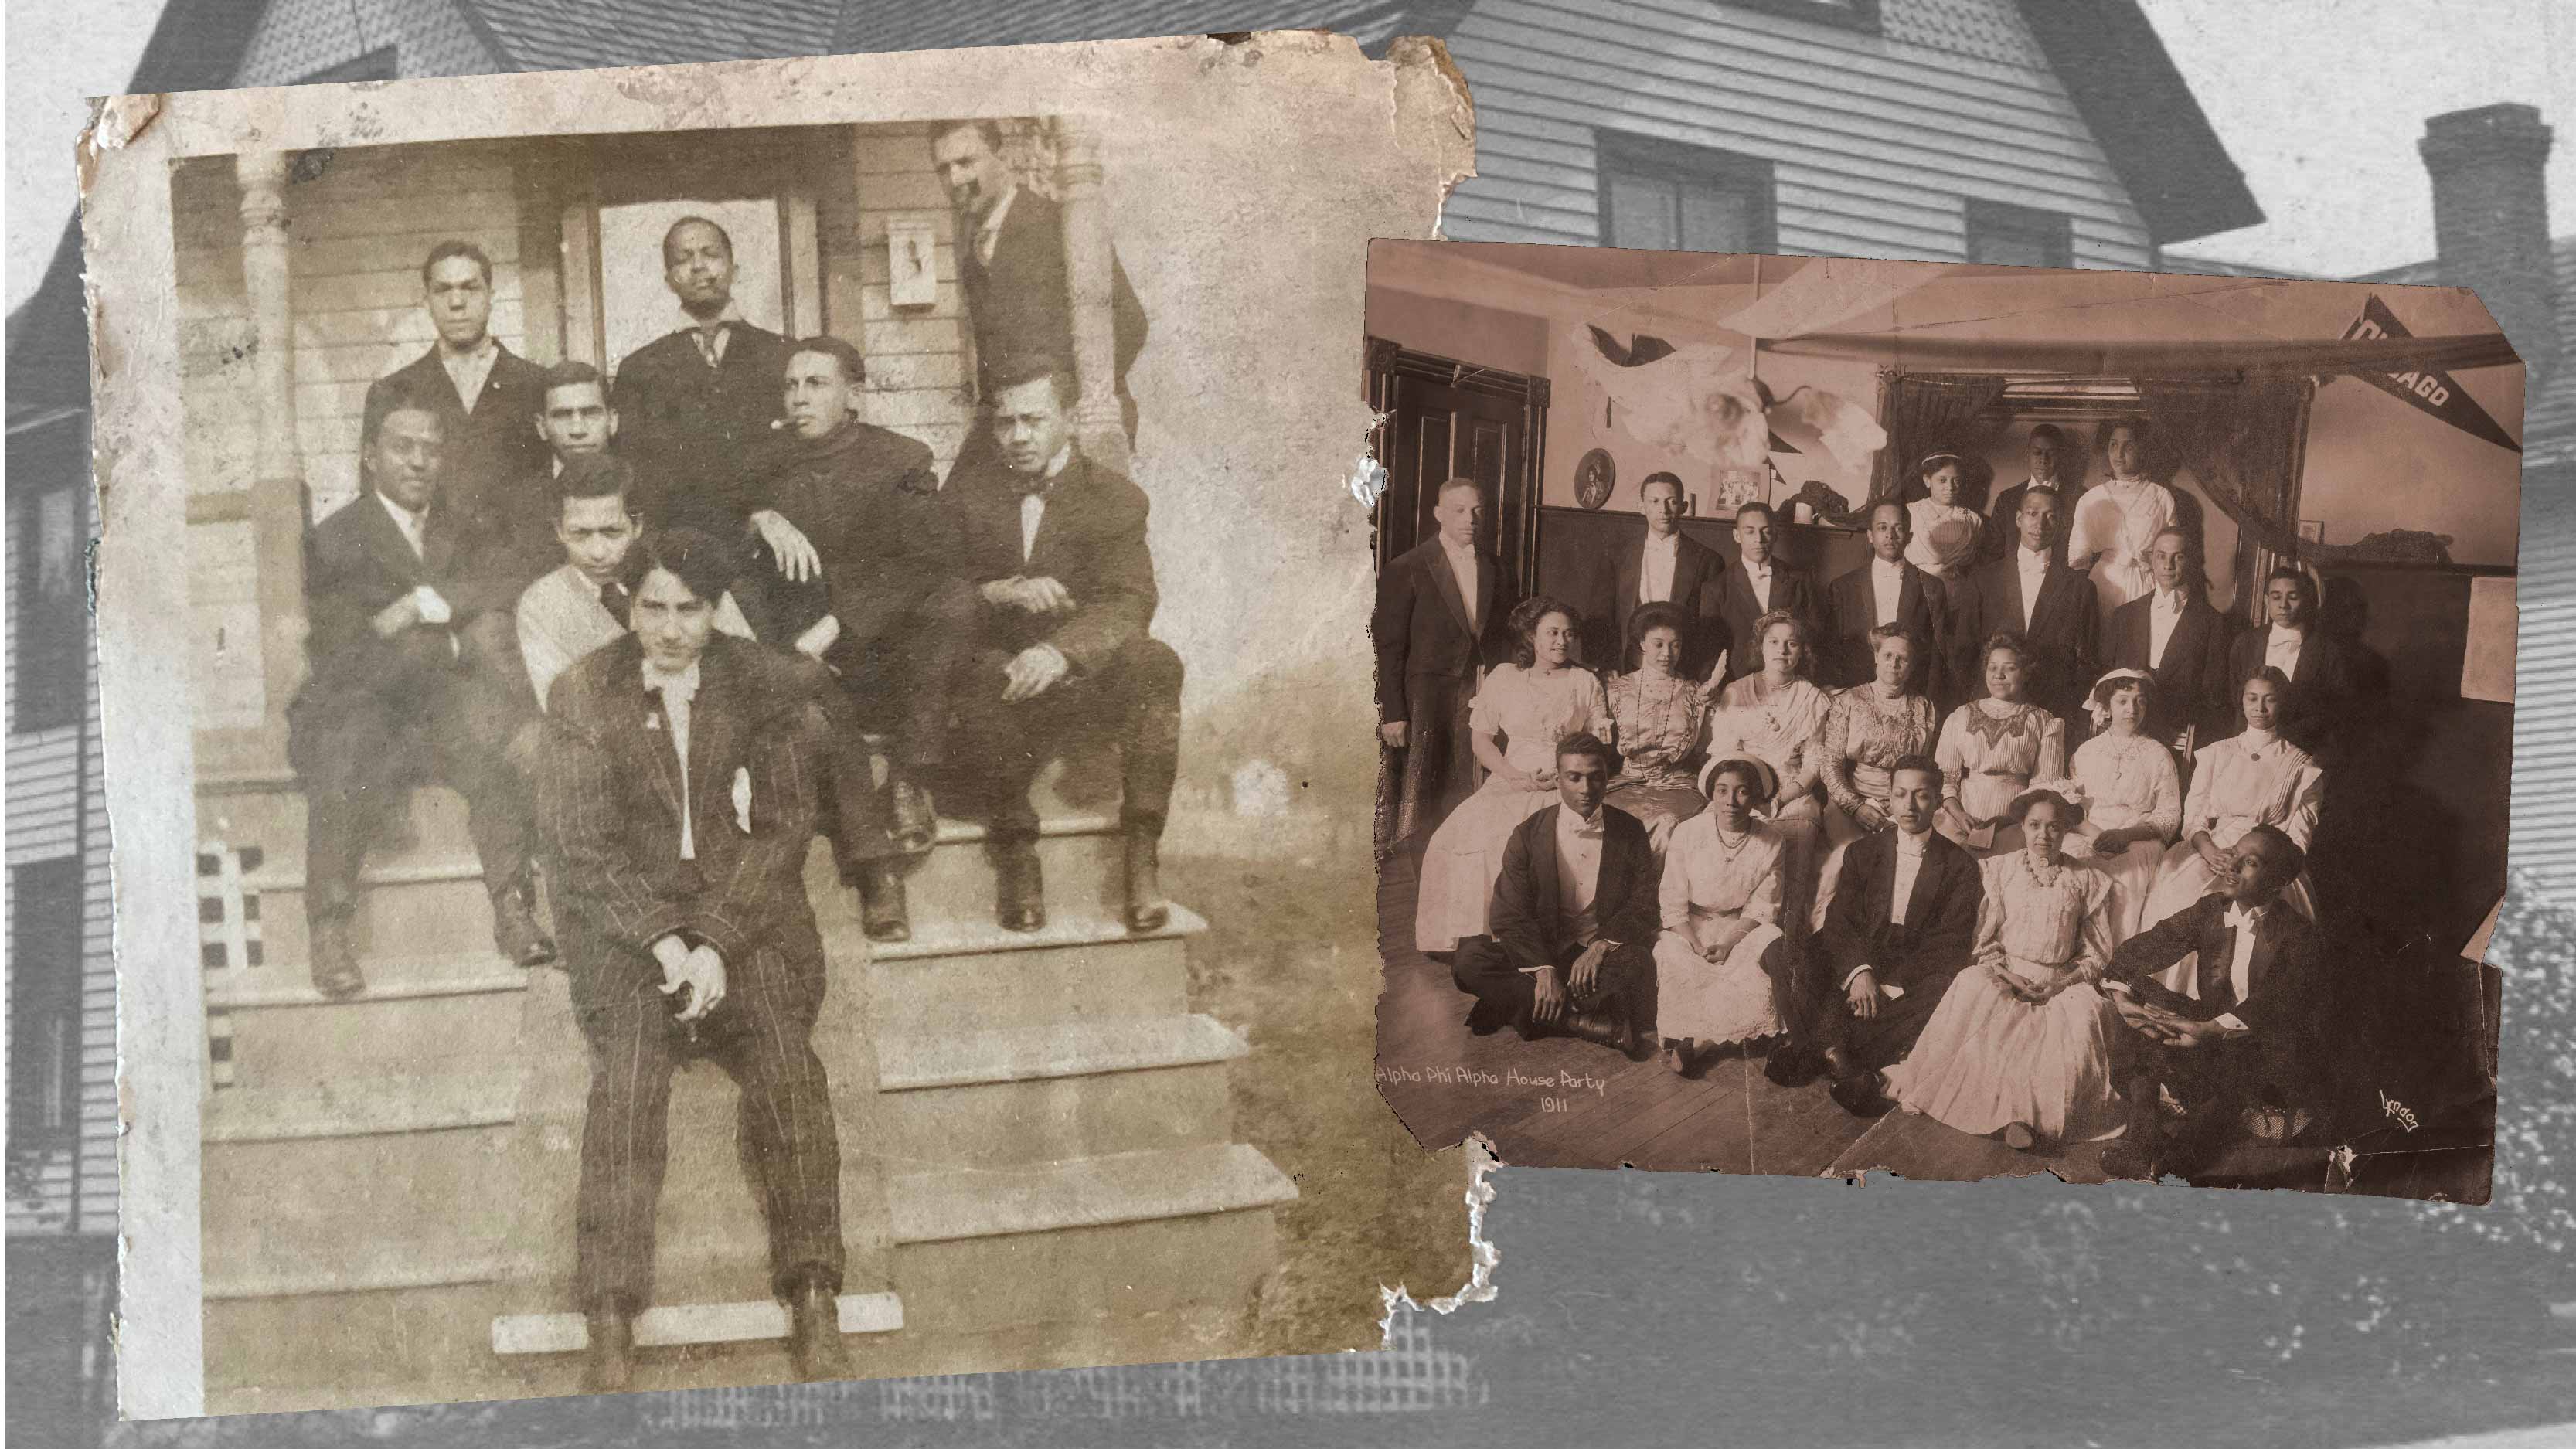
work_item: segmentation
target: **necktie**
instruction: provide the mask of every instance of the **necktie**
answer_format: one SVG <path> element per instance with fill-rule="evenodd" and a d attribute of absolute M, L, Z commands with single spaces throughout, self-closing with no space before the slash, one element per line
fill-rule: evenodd
<path fill-rule="evenodd" d="M 599 594 L 599 602 L 617 621 L 621 627 L 627 627 L 631 601 L 631 591 L 621 582 L 612 580 L 602 585 Z"/>
<path fill-rule="evenodd" d="M 721 365 L 719 345 L 723 332 L 723 325 L 719 323 L 718 327 L 693 329 L 693 336 L 707 366 L 714 368 Z"/>

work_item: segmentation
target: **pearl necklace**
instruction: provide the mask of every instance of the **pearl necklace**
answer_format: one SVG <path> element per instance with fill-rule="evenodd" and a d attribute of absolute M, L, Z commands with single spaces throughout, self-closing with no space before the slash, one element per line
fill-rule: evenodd
<path fill-rule="evenodd" d="M 1713 830 L 1718 846 L 1729 863 L 1736 859 L 1749 844 L 1752 837 L 1750 826 L 1730 846 L 1727 841 L 1726 832 L 1712 821 Z"/>

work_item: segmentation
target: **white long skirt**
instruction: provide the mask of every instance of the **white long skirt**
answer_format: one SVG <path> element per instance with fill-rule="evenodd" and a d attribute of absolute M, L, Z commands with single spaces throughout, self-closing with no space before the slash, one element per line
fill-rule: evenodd
<path fill-rule="evenodd" d="M 1490 899 L 1512 832 L 1531 816 L 1560 800 L 1557 790 L 1510 790 L 1490 781 L 1456 807 L 1431 836 L 1422 860 L 1417 907 L 1416 947 L 1424 953 L 1453 951 L 1461 939 L 1484 934 L 1489 930 Z"/>
<path fill-rule="evenodd" d="M 2055 1142 L 2088 1141 L 2119 1135 L 2123 1128 L 2111 1077 L 2109 1036 L 2116 1019 L 2098 989 L 2088 983 L 2071 986 L 2040 1006 L 2017 1001 L 1978 964 L 1956 977 L 1906 1060 L 1886 1070 L 1888 1094 L 1902 1106 L 1970 1135 L 1988 1135 L 2018 1121 Z M 2060 968 L 2008 958 L 2007 969 L 2031 986 L 2049 983 Z"/>
<path fill-rule="evenodd" d="M 1717 1043 L 1748 1041 L 1779 1033 L 1784 1028 L 1775 1009 L 1771 981 L 1761 964 L 1764 950 L 1784 937 L 1776 925 L 1758 924 L 1720 961 L 1710 961 L 1701 956 L 1684 931 L 1666 930 L 1658 937 L 1653 954 L 1657 972 L 1657 1032 L 1662 1038 Z"/>
<path fill-rule="evenodd" d="M 2085 855 L 2078 857 L 2107 876 L 2114 886 L 2111 906 L 2113 945 L 2126 940 L 2142 931 L 2148 900 L 2165 858 L 2166 846 L 2152 838 L 2135 842 L 2114 856 Z M 2088 820 L 2077 833 L 2088 843 L 2102 831 Z"/>

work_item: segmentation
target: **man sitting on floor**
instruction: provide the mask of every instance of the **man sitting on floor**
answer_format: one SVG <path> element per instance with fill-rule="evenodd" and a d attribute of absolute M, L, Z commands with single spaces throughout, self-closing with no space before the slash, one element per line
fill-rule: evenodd
<path fill-rule="evenodd" d="M 1542 809 L 1514 830 L 1508 842 L 1489 911 L 1491 934 L 1461 941 L 1452 970 L 1458 988 L 1478 998 L 1467 1023 L 1480 1036 L 1510 1024 L 1528 1038 L 1567 1034 L 1636 1055 L 1632 1005 L 1660 930 L 1659 875 L 1645 827 L 1633 815 L 1601 803 L 1620 764 L 1610 747 L 1590 733 L 1576 733 L 1559 743 L 1558 804 Z"/>
<path fill-rule="evenodd" d="M 1931 829 L 1945 780 L 1940 766 L 1925 756 L 1906 756 L 1894 764 L 1887 810 L 1892 828 L 1855 840 L 1843 858 L 1835 894 L 1814 944 L 1824 976 L 1780 1004 L 1791 1033 L 1788 1047 L 1774 1052 L 1765 1073 L 1780 1085 L 1804 1085 L 1821 1069 L 1833 1078 L 1833 1099 L 1858 1116 L 1880 1116 L 1891 1107 L 1880 1070 L 1908 1054 L 1956 974 L 1970 962 L 1982 889 L 1977 865 L 1965 851 Z"/>
<path fill-rule="evenodd" d="M 2128 1135 L 2104 1154 L 2104 1172 L 2113 1177 L 2152 1180 L 2161 1169 L 2187 1178 L 2210 1161 L 2248 1106 L 2294 1107 L 2301 1078 L 2301 1023 L 2314 1011 L 2318 986 L 2318 933 L 2309 919 L 2279 904 L 2280 893 L 2305 867 L 2305 853 L 2279 829 L 2256 825 L 2236 845 L 2217 888 L 2190 907 L 2118 946 L 2102 986 L 2127 1029 L 2114 1038 L 2114 1070 L 2129 1109 Z M 2160 1102 L 2169 1093 L 2183 1110 L 2180 1127 L 2169 1124 Z M 2197 957 L 2178 974 L 2171 968 Z M 2156 978 L 2179 975 L 2179 985 Z"/>

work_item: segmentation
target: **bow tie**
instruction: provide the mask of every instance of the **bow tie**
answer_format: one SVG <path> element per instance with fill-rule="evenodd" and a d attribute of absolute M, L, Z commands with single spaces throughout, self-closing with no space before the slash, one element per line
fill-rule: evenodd
<path fill-rule="evenodd" d="M 1042 472 L 1031 474 L 1012 473 L 1012 478 L 1018 492 L 1023 496 L 1043 496 L 1049 493 L 1057 479 Z"/>
<path fill-rule="evenodd" d="M 2250 930 L 2258 926 L 2263 914 L 2260 908 L 2252 909 L 2230 906 L 2223 912 L 2222 919 L 2224 925 L 2234 930 Z"/>
<path fill-rule="evenodd" d="M 1578 816 L 1576 822 L 1566 833 L 1578 838 L 1600 839 L 1603 834 L 1603 825 L 1598 816 L 1588 822 L 1581 821 Z"/>

